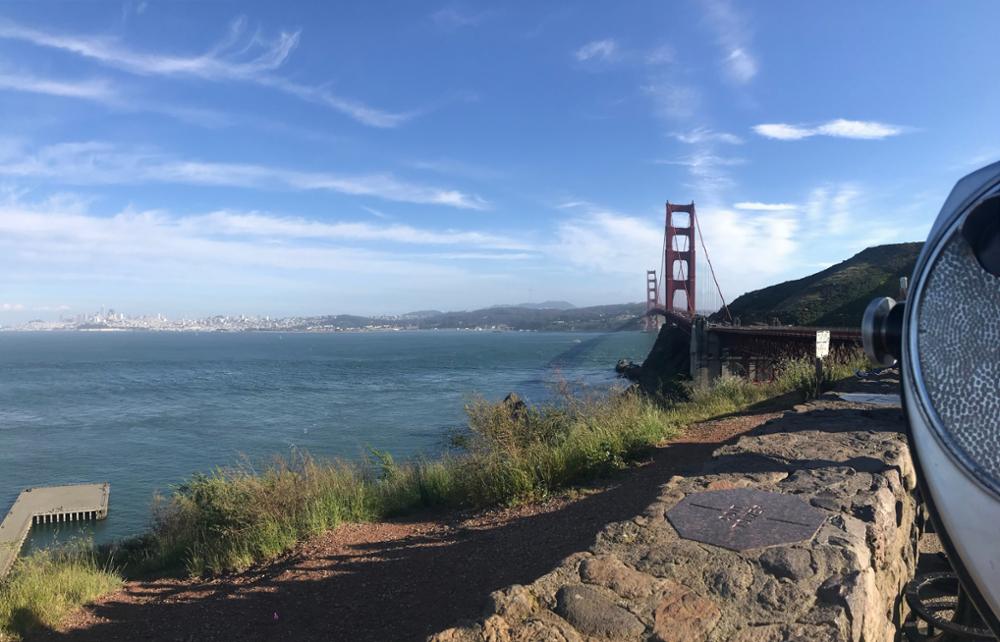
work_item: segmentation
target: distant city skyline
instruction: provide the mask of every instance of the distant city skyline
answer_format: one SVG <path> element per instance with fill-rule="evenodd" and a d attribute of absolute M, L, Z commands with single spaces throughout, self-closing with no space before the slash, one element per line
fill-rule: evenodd
<path fill-rule="evenodd" d="M 952 184 L 965 173 L 1000 157 L 999 89 L 987 81 L 1000 5 L 991 2 L 929 3 L 743 4 L 725 0 L 552 5 L 473 3 L 167 3 L 126 0 L 122 2 L 5 3 L 0 12 L 0 326 L 83 313 L 107 304 L 139 314 L 199 317 L 220 313 L 284 316 L 399 314 L 418 309 L 470 310 L 508 301 L 567 300 L 581 306 L 643 300 L 646 269 L 659 269 L 664 201 L 695 202 L 724 294 L 729 300 L 748 290 L 815 272 L 873 244 L 922 240 Z"/>

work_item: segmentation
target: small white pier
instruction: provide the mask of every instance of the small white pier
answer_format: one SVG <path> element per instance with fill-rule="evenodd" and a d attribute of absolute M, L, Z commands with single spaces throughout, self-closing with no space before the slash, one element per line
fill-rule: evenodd
<path fill-rule="evenodd" d="M 99 520 L 107 517 L 110 488 L 109 483 L 30 488 L 22 491 L 0 525 L 0 578 L 4 577 L 13 565 L 21 548 L 33 525 L 42 524 Z"/>

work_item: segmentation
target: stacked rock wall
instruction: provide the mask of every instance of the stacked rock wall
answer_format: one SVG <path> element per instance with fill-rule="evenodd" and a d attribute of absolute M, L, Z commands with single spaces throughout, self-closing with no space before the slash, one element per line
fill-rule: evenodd
<path fill-rule="evenodd" d="M 513 586 L 493 594 L 484 619 L 441 632 L 432 638 L 435 642 L 457 641 L 602 640 L 722 641 L 841 640 L 879 642 L 894 640 L 903 615 L 902 588 L 915 569 L 918 522 L 915 482 L 898 408 L 878 408 L 825 399 L 798 407 L 719 450 L 698 474 L 670 479 L 643 515 L 605 527 L 590 550 L 570 556 L 552 571 L 527 586 Z M 678 537 L 666 513 L 685 496 L 699 491 L 747 487 L 797 496 L 825 514 L 825 519 L 811 540 L 738 552 Z"/>

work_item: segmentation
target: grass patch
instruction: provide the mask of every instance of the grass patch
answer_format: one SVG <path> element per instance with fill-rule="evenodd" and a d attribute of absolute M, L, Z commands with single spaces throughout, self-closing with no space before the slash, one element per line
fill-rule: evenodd
<path fill-rule="evenodd" d="M 122 583 L 122 578 L 99 560 L 92 547 L 82 542 L 51 550 L 43 550 L 19 559 L 8 576 L 0 584 L 0 641 L 15 640 L 33 628 L 56 627 L 64 616 L 81 605 L 118 588 Z"/>
<path fill-rule="evenodd" d="M 804 401 L 818 396 L 834 382 L 853 375 L 857 370 L 870 368 L 870 363 L 863 353 L 857 352 L 851 352 L 844 355 L 832 355 L 823 359 L 822 376 L 817 375 L 815 363 L 813 359 L 799 359 L 786 362 L 779 371 L 777 387 L 791 391 L 797 391 Z"/>

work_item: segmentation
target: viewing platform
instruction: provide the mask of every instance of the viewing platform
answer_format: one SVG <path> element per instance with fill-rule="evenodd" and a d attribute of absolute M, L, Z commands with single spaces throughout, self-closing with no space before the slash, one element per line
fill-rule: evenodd
<path fill-rule="evenodd" d="M 21 492 L 0 525 L 0 578 L 4 577 L 12 567 L 23 544 L 34 524 L 65 523 L 103 519 L 107 517 L 110 487 L 107 482 L 100 484 L 83 484 L 33 488 L 29 488 Z"/>

